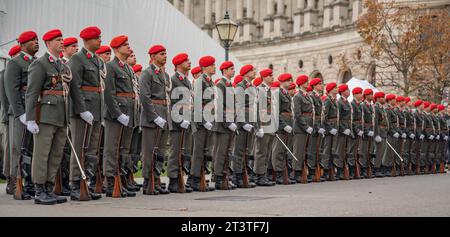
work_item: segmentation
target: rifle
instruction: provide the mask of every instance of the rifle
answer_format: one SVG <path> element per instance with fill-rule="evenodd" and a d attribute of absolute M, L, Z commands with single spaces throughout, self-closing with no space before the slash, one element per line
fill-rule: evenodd
<path fill-rule="evenodd" d="M 285 185 L 289 185 L 290 183 L 289 179 L 288 164 L 288 159 L 286 155 L 285 158 L 285 165 L 283 173 L 283 184 Z M 288 136 L 287 134 L 286 136 L 286 140 L 285 144 L 287 142 Z"/>
<path fill-rule="evenodd" d="M 445 155 L 441 153 L 442 158 L 441 159 L 439 170 L 439 173 L 445 173 L 445 165 L 444 161 L 445 159 Z M 443 118 L 441 114 L 441 116 L 437 118 L 439 118 L 439 130 L 442 137 L 442 133 L 441 126 L 440 127 Z M 446 143 L 444 142 L 440 142 L 445 144 L 443 144 L 445 147 Z M 445 148 L 444 149 L 445 151 Z"/>
<path fill-rule="evenodd" d="M 331 158 L 329 162 L 329 166 L 328 171 L 329 169 L 329 175 L 328 180 L 331 181 L 335 181 L 335 168 L 333 162 L 334 157 L 333 154 L 333 137 L 331 137 L 331 142 L 330 146 L 331 152 L 330 151 L 331 157 Z M 337 128 L 335 129 L 339 130 L 339 123 L 340 117 L 338 105 L 336 102 L 335 107 L 336 105 L 337 115 L 337 120 L 336 118 L 337 124 L 336 122 Z M 329 98 L 332 104 L 333 102 L 331 98 L 330 98 Z M 333 134 L 332 136 L 334 136 Z"/>
<path fill-rule="evenodd" d="M 102 193 L 103 187 L 103 179 L 101 170 L 102 158 L 103 157 L 101 154 L 101 148 L 103 137 L 103 130 L 104 130 L 103 126 L 101 126 L 100 131 L 99 141 L 97 149 L 97 153 L 99 158 L 99 163 L 97 167 L 96 184 L 94 192 L 97 193 Z"/>
<path fill-rule="evenodd" d="M 249 140 L 249 133 L 246 133 L 246 145 L 244 153 L 243 162 L 244 163 L 243 166 L 242 174 L 243 184 L 243 188 L 250 188 L 249 181 L 248 171 L 247 168 L 248 160 L 247 156 Z"/>
<path fill-rule="evenodd" d="M 360 141 L 361 141 L 361 137 L 360 137 L 358 138 L 357 139 L 357 143 L 354 151 L 355 153 L 355 172 L 354 177 L 355 179 L 359 179 L 361 178 L 361 174 L 359 161 L 360 161 L 359 151 Z M 362 109 L 360 105 L 361 113 L 361 131 L 364 131 L 364 125 L 363 118 L 364 114 Z M 352 108 L 351 113 L 352 111 L 352 117 L 351 121 L 352 125 L 352 130 L 353 128 L 353 106 L 350 108 Z M 356 103 L 355 101 L 355 105 L 356 107 Z"/>
<path fill-rule="evenodd" d="M 122 124 L 120 129 L 119 136 L 119 140 L 118 145 L 116 151 L 116 164 L 114 180 L 114 186 L 112 196 L 112 198 L 121 198 L 122 196 L 122 185 L 120 173 L 120 149 L 122 141 L 123 135 L 124 127 Z"/>
<path fill-rule="evenodd" d="M 371 137 L 368 139 L 367 162 L 367 178 L 371 179 L 373 174 L 372 173 L 372 161 L 371 163 L 372 153 L 371 149 L 373 137 Z M 372 122 L 371 120 L 372 126 L 372 130 L 375 130 L 375 110 L 374 106 L 370 105 L 366 106 L 367 108 L 371 110 L 371 114 Z"/>
<path fill-rule="evenodd" d="M 24 200 L 23 197 L 23 186 L 22 167 L 22 163 L 23 157 L 29 155 L 24 153 L 26 153 L 27 142 L 30 138 L 31 132 L 30 134 L 27 130 L 25 126 L 24 129 L 21 145 L 21 154 L 19 159 L 17 172 L 16 183 L 14 198 L 16 200 Z"/>
<path fill-rule="evenodd" d="M 229 164 L 229 157 L 232 149 L 233 143 L 235 136 L 235 132 L 234 134 L 233 132 L 228 141 L 227 150 L 227 155 L 225 156 L 223 174 L 221 186 L 221 189 L 224 190 L 228 190 L 229 188 L 228 176 Z"/>
<path fill-rule="evenodd" d="M 309 145 L 310 136 L 308 133 L 307 135 L 304 149 L 305 151 L 304 159 L 302 172 L 301 175 L 300 183 L 305 184 L 309 183 L 308 182 L 307 178 L 308 172 L 307 160 L 308 154 L 307 149 Z"/>
<path fill-rule="evenodd" d="M 185 193 L 185 189 L 184 176 L 183 171 L 185 170 L 183 169 L 184 165 L 183 157 L 184 151 L 184 141 L 185 129 L 182 129 L 180 136 L 180 147 L 179 149 L 180 151 L 178 159 L 178 192 L 181 193 Z"/>
<path fill-rule="evenodd" d="M 345 149 L 344 156 L 344 160 L 343 158 L 344 164 L 344 170 L 343 177 L 344 175 L 344 180 L 349 180 L 350 178 L 349 171 L 349 167 L 347 159 L 347 150 L 348 140 L 348 136 L 345 137 L 345 142 L 344 151 Z M 352 130 L 352 121 L 353 115 L 351 111 L 351 115 L 350 123 L 351 123 L 350 127 Z M 338 119 L 339 117 L 339 112 L 340 114 L 339 107 L 339 103 L 338 106 Z M 353 110 L 351 104 L 350 106 L 352 111 Z M 338 128 L 339 130 L 339 125 Z"/>
<path fill-rule="evenodd" d="M 146 194 L 149 195 L 155 195 L 157 194 L 155 188 L 155 159 L 157 158 L 157 154 L 159 149 L 159 144 L 162 131 L 161 130 L 159 126 L 157 126 L 156 129 L 156 137 L 155 142 L 153 148 L 151 162 L 150 172 L 149 179 L 149 183 L 147 187 L 145 187 L 146 189 Z"/>

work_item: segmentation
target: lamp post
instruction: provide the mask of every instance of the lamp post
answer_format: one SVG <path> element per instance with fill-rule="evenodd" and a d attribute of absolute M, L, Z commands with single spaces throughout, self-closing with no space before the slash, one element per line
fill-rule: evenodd
<path fill-rule="evenodd" d="M 220 22 L 216 23 L 216 28 L 218 32 L 219 37 L 225 49 L 225 60 L 228 61 L 229 59 L 229 49 L 231 45 L 234 40 L 236 33 L 237 33 L 238 25 L 230 19 L 230 17 L 227 11 L 224 17 Z"/>

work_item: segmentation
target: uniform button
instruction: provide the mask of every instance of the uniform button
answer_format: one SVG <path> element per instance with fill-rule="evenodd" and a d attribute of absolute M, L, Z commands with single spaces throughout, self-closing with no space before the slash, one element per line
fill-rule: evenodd
<path fill-rule="evenodd" d="M 50 102 L 47 103 L 50 104 Z"/>

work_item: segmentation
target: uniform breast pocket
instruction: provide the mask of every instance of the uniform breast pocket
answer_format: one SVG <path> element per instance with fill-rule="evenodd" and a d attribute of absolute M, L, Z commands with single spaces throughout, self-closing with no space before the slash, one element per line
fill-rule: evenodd
<path fill-rule="evenodd" d="M 94 81 L 98 80 L 97 72 L 95 68 L 93 67 L 86 67 L 85 69 L 85 73 L 90 80 Z"/>
<path fill-rule="evenodd" d="M 42 98 L 41 99 L 40 103 L 43 105 L 56 105 L 58 102 L 58 98 L 56 96 L 50 95 L 49 96 L 45 96 Z"/>

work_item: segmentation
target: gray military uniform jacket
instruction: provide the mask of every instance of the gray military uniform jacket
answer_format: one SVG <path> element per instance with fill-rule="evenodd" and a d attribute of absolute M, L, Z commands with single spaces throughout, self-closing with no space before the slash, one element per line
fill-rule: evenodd
<path fill-rule="evenodd" d="M 361 109 L 363 116 L 364 130 L 364 134 L 366 135 L 371 131 L 375 132 L 374 129 L 374 120 L 373 116 L 375 116 L 374 113 L 374 108 L 369 102 L 365 101 L 361 104 Z"/>
<path fill-rule="evenodd" d="M 192 110 L 193 106 L 192 93 L 192 86 L 190 82 L 186 76 L 178 72 L 176 72 L 171 78 L 172 85 L 171 98 L 171 105 L 170 107 L 173 112 L 175 104 L 176 106 L 175 111 L 180 111 L 176 113 L 183 115 L 183 120 L 192 121 L 193 116 L 193 112 Z M 179 98 L 173 98 L 173 91 L 177 89 L 184 88 L 188 91 L 189 98 L 181 98 L 181 94 Z M 172 120 L 172 128 L 171 130 L 175 131 L 179 131 L 183 128 L 180 127 L 182 121 L 176 122 Z M 190 114 L 190 116 L 186 116 Z"/>
<path fill-rule="evenodd" d="M 94 121 L 101 121 L 103 114 L 102 114 L 105 110 L 103 104 L 101 91 L 93 91 L 92 89 L 96 88 L 100 89 L 101 88 L 99 71 L 105 67 L 104 62 L 94 55 L 90 55 L 86 49 L 83 47 L 80 51 L 72 56 L 69 62 L 69 66 L 71 69 L 73 78 L 71 82 L 70 92 L 71 102 L 70 101 L 71 109 L 71 117 L 77 116 L 81 113 L 88 111 L 94 116 Z M 90 88 L 90 91 L 84 88 Z"/>
<path fill-rule="evenodd" d="M 338 131 L 337 117 L 338 109 L 337 104 L 331 96 L 328 96 L 325 101 L 323 106 L 324 112 L 324 125 L 325 129 L 328 133 L 333 129 L 337 129 Z"/>
<path fill-rule="evenodd" d="M 388 133 L 391 137 L 392 136 L 396 133 L 399 133 L 401 136 L 401 132 L 399 129 L 397 125 L 397 121 L 398 119 L 397 114 L 392 106 L 388 105 L 385 109 L 387 115 L 388 123 Z"/>
<path fill-rule="evenodd" d="M 26 105 L 26 115 L 27 121 L 35 121 L 38 123 L 53 125 L 59 127 L 67 126 L 67 122 L 65 104 L 64 98 L 61 94 L 63 88 L 61 76 L 64 72 L 64 68 L 61 61 L 58 64 L 56 58 L 51 63 L 50 56 L 47 52 L 46 54 L 34 61 L 29 68 L 29 77 L 25 99 Z M 49 93 L 61 93 L 58 95 Z"/>
<path fill-rule="evenodd" d="M 9 120 L 8 113 L 9 107 L 9 103 L 8 99 L 6 95 L 5 85 L 4 81 L 5 79 L 4 75 L 5 71 L 3 70 L 1 71 L 0 72 L 0 122 L 3 123 L 7 124 Z"/>
<path fill-rule="evenodd" d="M 286 89 L 280 88 L 279 99 L 280 108 L 279 113 L 280 111 L 278 132 L 285 132 L 284 129 L 287 126 L 293 126 L 293 122 L 292 103 L 291 98 Z"/>
<path fill-rule="evenodd" d="M 343 134 L 343 133 L 346 129 L 350 129 L 352 132 L 351 121 L 351 110 L 352 110 L 350 102 L 342 97 L 337 101 L 339 116 L 339 134 Z"/>
<path fill-rule="evenodd" d="M 351 103 L 352 109 L 352 120 L 353 118 L 352 125 L 352 130 L 354 135 L 356 136 L 359 132 L 363 130 L 362 111 L 362 105 L 363 103 L 358 102 L 354 99 Z"/>
<path fill-rule="evenodd" d="M 383 138 L 386 138 L 388 133 L 388 121 L 386 117 L 387 115 L 385 110 L 381 104 L 377 103 L 375 105 L 375 111 L 373 116 L 375 116 L 375 134 Z"/>
<path fill-rule="evenodd" d="M 132 69 L 126 64 L 120 63 L 120 61 L 116 56 L 114 59 L 106 64 L 107 68 L 107 74 L 105 82 L 105 90 L 104 94 L 105 98 L 106 110 L 105 119 L 110 120 L 116 120 L 122 114 L 129 116 L 129 122 L 127 126 L 132 128 L 135 127 L 137 114 L 136 107 L 136 95 L 133 88 L 133 76 Z"/>
<path fill-rule="evenodd" d="M 318 128 L 323 128 L 324 125 L 322 123 L 322 111 L 323 103 L 321 99 L 321 97 L 316 91 L 312 91 L 310 96 L 313 100 L 315 109 L 314 108 L 315 114 L 315 125 L 314 129 L 316 132 L 320 129 Z"/>
<path fill-rule="evenodd" d="M 196 79 L 194 83 L 194 87 L 195 97 L 205 95 L 205 91 L 209 88 L 213 88 L 214 87 L 214 83 L 211 78 L 210 78 L 205 74 L 204 74 L 197 79 Z M 203 109 L 208 104 L 209 104 L 214 101 L 214 97 L 213 95 L 209 98 L 202 97 L 201 100 L 201 105 Z M 202 113 L 201 121 L 203 122 L 197 122 L 196 125 L 198 129 L 205 129 L 203 125 L 207 122 Z M 195 109 L 201 109 L 197 107 L 196 107 Z M 194 105 L 197 106 L 197 104 Z M 201 92 L 200 90 L 201 87 Z"/>
<path fill-rule="evenodd" d="M 257 121 L 256 126 L 257 129 L 262 129 L 266 133 L 270 133 L 275 132 L 273 128 L 276 126 L 273 126 L 274 121 L 272 113 L 272 93 L 271 88 L 264 83 L 262 83 L 258 89 L 254 88 L 258 91 L 258 101 L 260 102 L 263 100 L 267 101 L 266 102 L 266 106 L 264 109 L 259 102 L 258 105 Z M 265 126 L 267 128 L 264 130 Z"/>
<path fill-rule="evenodd" d="M 310 96 L 305 92 L 301 90 L 293 97 L 294 117 L 294 121 L 293 126 L 295 134 L 306 134 L 306 131 L 309 127 L 314 128 L 313 122 L 314 102 Z"/>
<path fill-rule="evenodd" d="M 233 88 L 232 85 L 231 80 L 227 80 L 226 78 L 221 78 L 219 82 L 216 84 L 217 92 L 216 100 L 222 105 L 220 105 L 222 112 L 222 122 L 215 122 L 213 131 L 220 133 L 232 133 L 232 131 L 228 128 L 231 124 L 233 122 L 227 121 L 227 117 L 235 119 L 235 115 L 234 108 L 232 104 L 227 105 L 227 100 L 231 100 L 234 96 L 230 89 Z"/>

